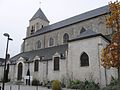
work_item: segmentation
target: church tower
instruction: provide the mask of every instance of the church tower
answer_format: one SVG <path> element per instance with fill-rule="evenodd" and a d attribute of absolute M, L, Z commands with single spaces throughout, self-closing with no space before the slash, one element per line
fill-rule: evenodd
<path fill-rule="evenodd" d="M 28 25 L 27 30 L 26 37 L 28 37 L 35 33 L 38 29 L 39 30 L 44 27 L 48 25 L 49 25 L 49 21 L 42 11 L 40 7 L 38 10 L 30 20 L 29 23 L 29 27 Z"/>

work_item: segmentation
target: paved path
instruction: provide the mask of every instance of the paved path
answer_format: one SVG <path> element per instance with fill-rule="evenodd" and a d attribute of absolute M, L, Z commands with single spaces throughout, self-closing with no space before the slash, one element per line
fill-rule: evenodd
<path fill-rule="evenodd" d="M 52 90 L 45 87 L 43 87 L 37 86 L 39 87 L 35 86 L 31 86 L 19 85 L 21 86 L 17 85 L 6 85 L 5 88 L 5 90 Z"/>
<path fill-rule="evenodd" d="M 51 90 L 53 89 L 49 89 L 45 87 L 37 86 L 32 86 L 20 85 L 21 86 L 17 85 L 7 84 L 9 85 L 5 85 L 5 89 L 3 90 Z M 61 90 L 77 90 L 75 89 L 69 89 L 64 88 L 64 89 Z M 1 84 L 0 83 L 0 85 L 1 85 Z M 1 88 L 1 90 L 2 90 L 2 89 Z"/>

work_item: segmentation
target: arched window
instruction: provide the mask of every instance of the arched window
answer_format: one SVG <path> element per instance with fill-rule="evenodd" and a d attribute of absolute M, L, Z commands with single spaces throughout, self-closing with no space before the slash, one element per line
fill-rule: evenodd
<path fill-rule="evenodd" d="M 51 37 L 49 40 L 49 46 L 53 46 L 54 44 L 54 39 Z"/>
<path fill-rule="evenodd" d="M 37 49 L 41 48 L 41 44 L 40 39 L 38 42 L 37 40 L 36 47 Z"/>
<path fill-rule="evenodd" d="M 63 43 L 67 43 L 69 39 L 69 36 L 66 32 L 63 37 Z"/>
<path fill-rule="evenodd" d="M 59 61 L 59 57 L 54 57 L 54 71 L 58 71 L 59 69 L 59 63 L 60 65 Z"/>
<path fill-rule="evenodd" d="M 89 66 L 89 59 L 88 55 L 84 52 L 81 56 L 80 58 L 80 62 L 81 66 Z"/>
<path fill-rule="evenodd" d="M 39 61 L 37 60 L 35 60 L 34 65 L 34 70 L 35 72 L 39 70 Z"/>
<path fill-rule="evenodd" d="M 18 64 L 18 75 L 17 80 L 21 80 L 22 78 L 23 66 L 21 62 Z"/>
<path fill-rule="evenodd" d="M 86 30 L 83 26 L 80 32 L 80 34 L 86 31 Z"/>
<path fill-rule="evenodd" d="M 35 26 L 32 26 L 31 31 L 30 35 L 31 33 L 31 35 L 34 34 L 35 30 Z"/>

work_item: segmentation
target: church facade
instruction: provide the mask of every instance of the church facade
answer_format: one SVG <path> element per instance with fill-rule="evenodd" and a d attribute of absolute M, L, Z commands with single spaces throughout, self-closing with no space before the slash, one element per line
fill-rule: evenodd
<path fill-rule="evenodd" d="M 104 6 L 88 12 L 75 16 L 59 22 L 49 25 L 49 21 L 40 8 L 35 14 L 30 20 L 29 22 L 29 26 L 27 27 L 26 36 L 23 43 L 21 47 L 21 53 L 18 54 L 11 58 L 7 61 L 7 65 L 9 70 L 8 77 L 12 82 L 21 81 L 26 82 L 26 79 L 35 80 L 35 79 L 40 81 L 41 82 L 47 81 L 56 80 L 56 79 L 62 81 L 62 80 L 66 80 L 66 81 L 70 79 L 73 80 L 78 80 L 76 79 L 83 81 L 87 79 L 88 80 L 93 80 L 97 83 L 98 83 L 102 86 L 104 86 L 110 82 L 111 78 L 111 76 L 117 77 L 117 70 L 115 69 L 110 69 L 108 70 L 102 67 L 101 64 L 100 60 L 101 56 L 100 56 L 102 48 L 106 46 L 110 41 L 109 36 L 111 35 L 112 31 L 107 28 L 105 23 L 106 17 L 109 13 L 109 11 L 108 6 Z M 0 68 L 0 72 L 3 72 L 3 63 L 1 63 Z M 3 73 L 0 73 L 1 80 L 3 77 Z"/>

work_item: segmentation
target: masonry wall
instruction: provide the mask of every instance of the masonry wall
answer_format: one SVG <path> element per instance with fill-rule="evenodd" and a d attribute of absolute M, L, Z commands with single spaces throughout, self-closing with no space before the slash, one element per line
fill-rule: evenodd
<path fill-rule="evenodd" d="M 88 20 L 83 21 L 69 26 L 59 29 L 58 29 L 54 31 L 50 32 L 34 37 L 29 38 L 25 40 L 25 51 L 29 51 L 37 49 L 34 47 L 36 47 L 36 43 L 39 39 L 41 41 L 42 45 L 41 49 L 42 48 L 46 48 L 49 47 L 49 41 L 50 37 L 54 38 L 54 45 L 52 46 L 55 46 L 63 44 L 63 35 L 66 33 L 68 33 L 70 39 L 72 39 L 78 37 L 80 34 L 80 32 L 83 26 L 86 30 L 92 30 L 96 32 L 101 33 L 104 35 L 107 35 L 111 33 L 111 31 L 107 28 L 106 27 L 105 21 L 106 19 L 106 15 L 101 15 L 103 16 L 97 16 L 99 17 L 92 18 Z"/>
<path fill-rule="evenodd" d="M 99 37 L 94 37 L 96 38 L 92 38 L 80 40 L 72 42 L 69 43 L 68 58 L 68 66 L 69 78 L 77 80 L 76 79 L 82 80 L 80 81 L 85 81 L 85 79 L 90 80 L 92 80 L 96 82 L 97 83 L 99 83 L 103 88 L 106 84 L 106 78 L 107 78 L 108 81 L 107 82 L 108 84 L 110 81 L 111 77 L 106 77 L 105 76 L 105 69 L 101 66 L 100 61 L 100 55 L 101 49 L 108 43 L 105 41 L 101 39 L 103 38 Z M 83 52 L 87 53 L 87 54 L 89 57 L 89 66 L 86 66 L 82 67 L 80 61 L 80 57 Z M 115 74 L 112 74 L 116 72 L 115 70 L 109 70 L 109 74 L 107 70 L 106 74 L 110 76 L 111 75 L 115 76 Z M 99 44 L 103 46 L 100 48 Z"/>

